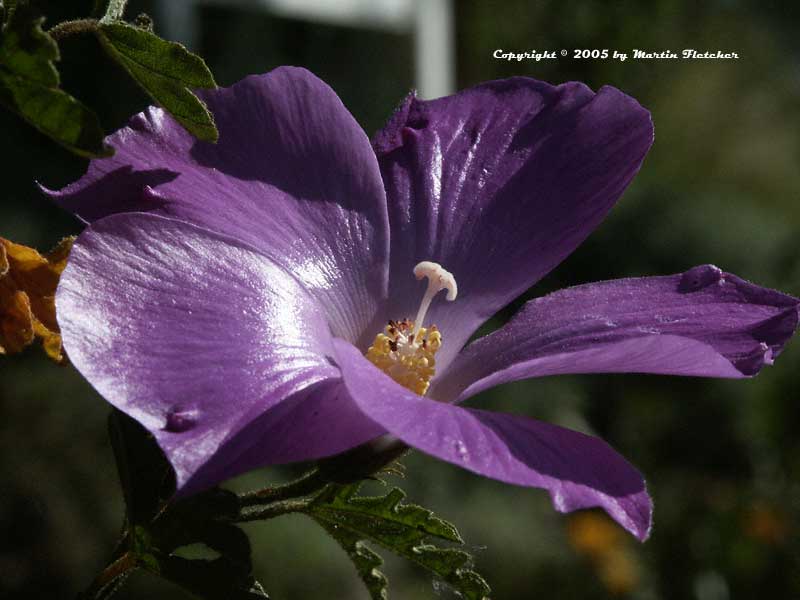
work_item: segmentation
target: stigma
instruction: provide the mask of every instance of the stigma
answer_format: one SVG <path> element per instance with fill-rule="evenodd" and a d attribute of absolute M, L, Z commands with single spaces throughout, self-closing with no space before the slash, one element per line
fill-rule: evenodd
<path fill-rule="evenodd" d="M 424 261 L 414 266 L 413 273 L 417 279 L 428 278 L 428 285 L 414 320 L 406 318 L 399 321 L 389 320 L 383 332 L 378 334 L 366 354 L 366 358 L 383 371 L 399 384 L 420 395 L 425 395 L 435 374 L 435 355 L 442 344 L 442 337 L 436 325 L 423 326 L 425 317 L 433 299 L 439 291 L 447 290 L 446 299 L 451 302 L 457 298 L 457 284 L 452 274 L 437 263 Z"/>

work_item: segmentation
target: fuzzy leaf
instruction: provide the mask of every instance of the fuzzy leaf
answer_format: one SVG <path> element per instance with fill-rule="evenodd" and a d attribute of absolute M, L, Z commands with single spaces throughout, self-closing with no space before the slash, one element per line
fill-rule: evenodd
<path fill-rule="evenodd" d="M 192 93 L 191 88 L 211 88 L 216 87 L 212 74 L 201 58 L 191 53 L 179 43 L 165 41 L 149 31 L 119 22 L 100 22 L 98 37 L 109 55 L 124 68 L 145 91 L 195 137 L 207 141 L 217 141 L 218 133 L 212 116 L 203 102 Z"/>
<path fill-rule="evenodd" d="M 483 578 L 472 569 L 472 557 L 466 552 L 452 548 L 442 548 L 429 542 L 431 538 L 459 544 L 464 543 L 453 525 L 433 515 L 431 511 L 415 505 L 401 503 L 406 494 L 397 488 L 380 497 L 356 497 L 360 484 L 346 486 L 331 486 L 309 505 L 307 512 L 318 522 L 341 544 L 351 557 L 374 599 L 386 599 L 385 578 L 377 569 L 380 558 L 362 545 L 365 540 L 373 542 L 431 571 L 469 600 L 483 600 L 489 597 L 490 589 Z"/>
<path fill-rule="evenodd" d="M 388 600 L 388 578 L 380 571 L 383 561 L 379 555 L 365 545 L 360 536 L 347 528 L 341 527 L 319 518 L 318 523 L 338 542 L 347 553 L 370 594 L 371 600 Z"/>
<path fill-rule="evenodd" d="M 80 102 L 59 88 L 59 76 L 53 62 L 59 59 L 57 43 L 41 29 L 42 19 L 27 19 L 22 16 L 23 10 L 14 11 L 16 3 L 6 6 L 7 15 L 12 14 L 14 18 L 6 24 L 0 36 L 0 103 L 19 115 L 43 133 L 77 154 L 89 157 L 110 156 L 114 151 L 103 143 L 103 133 L 96 115 Z"/>

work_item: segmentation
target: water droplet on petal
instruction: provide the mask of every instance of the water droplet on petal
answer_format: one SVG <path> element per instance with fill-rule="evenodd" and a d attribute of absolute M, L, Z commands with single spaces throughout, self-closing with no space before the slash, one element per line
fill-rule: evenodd
<path fill-rule="evenodd" d="M 672 317 L 667 315 L 656 314 L 654 317 L 656 321 L 662 324 L 673 324 L 687 321 L 687 319 L 685 318 Z"/>
<path fill-rule="evenodd" d="M 175 433 L 180 433 L 188 430 L 194 427 L 197 423 L 200 412 L 196 409 L 178 406 L 172 408 L 167 412 L 164 430 Z"/>
<path fill-rule="evenodd" d="M 682 276 L 678 286 L 678 292 L 694 292 L 716 283 L 724 282 L 724 274 L 722 270 L 713 265 L 700 265 L 685 272 Z"/>
<path fill-rule="evenodd" d="M 660 334 L 661 330 L 655 327 L 649 326 L 640 326 L 635 329 L 639 332 L 650 335 L 655 334 Z"/>
<path fill-rule="evenodd" d="M 469 451 L 465 444 L 460 440 L 455 440 L 455 448 L 457 453 L 459 457 L 462 461 L 467 462 L 470 460 Z"/>

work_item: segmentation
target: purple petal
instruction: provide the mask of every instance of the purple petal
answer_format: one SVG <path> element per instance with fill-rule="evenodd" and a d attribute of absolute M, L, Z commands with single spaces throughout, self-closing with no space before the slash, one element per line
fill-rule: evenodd
<path fill-rule="evenodd" d="M 573 287 L 530 301 L 505 327 L 467 346 L 430 393 L 441 400 L 463 399 L 491 386 L 521 378 L 568 373 L 631 372 L 736 378 L 755 375 L 766 363 L 770 365 L 797 328 L 800 300 L 776 291 L 757 286 L 710 265 L 702 265 L 678 275 L 615 280 Z"/>
<path fill-rule="evenodd" d="M 259 464 L 315 458 L 341 451 L 377 435 L 375 425 L 363 418 L 359 421 L 341 407 L 330 379 L 339 380 L 341 375 L 326 356 L 332 352 L 329 329 L 321 308 L 290 275 L 243 243 L 177 220 L 135 213 L 107 217 L 92 224 L 76 241 L 56 295 L 59 323 L 69 359 L 107 401 L 141 422 L 155 436 L 176 471 L 179 490 L 204 488 Z M 341 428 L 341 434 L 308 435 L 321 429 L 320 418 L 329 429 Z"/>
<path fill-rule="evenodd" d="M 424 398 L 400 386 L 366 360 L 356 348 L 340 340 L 334 340 L 339 365 L 351 397 L 363 413 L 404 442 L 426 453 L 482 475 L 517 485 L 547 489 L 557 511 L 568 512 L 583 508 L 600 507 L 641 541 L 648 537 L 651 524 L 652 505 L 640 473 L 602 440 L 549 424 L 522 417 L 469 409 Z"/>
<path fill-rule="evenodd" d="M 460 298 L 452 305 L 434 302 L 428 321 L 439 325 L 445 340 L 438 363 L 445 366 L 480 324 L 542 277 L 574 250 L 603 219 L 640 167 L 654 137 L 649 113 L 631 98 L 611 87 L 604 87 L 596 94 L 578 82 L 555 86 L 521 77 L 483 84 L 449 97 L 424 102 L 410 96 L 373 141 L 387 190 L 392 241 L 390 276 L 394 318 L 413 316 L 423 290 L 410 276 L 412 267 L 421 260 L 437 261 L 457 277 Z"/>
<path fill-rule="evenodd" d="M 257 249 L 302 281 L 329 311 L 335 333 L 352 340 L 374 316 L 377 302 L 385 297 L 388 253 L 388 223 L 384 190 L 375 155 L 363 131 L 330 87 L 302 68 L 280 68 L 262 76 L 251 76 L 231 87 L 201 93 L 214 115 L 221 137 L 216 145 L 196 141 L 160 108 L 151 107 L 106 140 L 118 150 L 113 158 L 92 161 L 84 178 L 50 195 L 62 206 L 89 221 L 117 212 L 144 211 L 180 219 L 241 240 Z"/>
<path fill-rule="evenodd" d="M 207 488 L 236 474 L 243 473 L 268 464 L 282 464 L 319 459 L 344 452 L 386 433 L 384 429 L 369 419 L 354 405 L 343 382 L 339 379 L 322 382 L 299 392 L 275 405 L 258 417 L 249 421 L 237 435 L 228 439 L 195 474 L 182 490 L 184 494 Z"/>

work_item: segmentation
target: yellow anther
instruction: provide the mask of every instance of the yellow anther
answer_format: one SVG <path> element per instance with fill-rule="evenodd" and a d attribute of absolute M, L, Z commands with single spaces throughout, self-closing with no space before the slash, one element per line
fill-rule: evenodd
<path fill-rule="evenodd" d="M 425 394 L 435 373 L 435 354 L 441 346 L 441 334 L 434 326 L 429 329 L 422 328 L 414 335 L 414 322 L 407 320 L 398 322 L 390 321 L 383 333 L 377 334 L 373 343 L 366 352 L 367 359 L 390 376 L 399 384 L 420 395 Z"/>
<path fill-rule="evenodd" d="M 434 324 L 423 328 L 422 322 L 435 295 L 442 290 L 447 290 L 447 300 L 455 300 L 458 293 L 455 277 L 440 265 L 433 262 L 423 261 L 414 268 L 414 274 L 418 280 L 427 277 L 429 284 L 418 310 L 416 320 L 389 321 L 382 333 L 375 336 L 375 340 L 366 352 L 367 359 L 399 384 L 422 396 L 427 392 L 432 378 L 436 373 L 436 360 L 434 356 L 442 346 L 442 335 Z"/>
<path fill-rule="evenodd" d="M 436 326 L 422 327 L 424 318 L 434 296 L 441 290 L 447 290 L 446 299 L 451 301 L 456 298 L 457 288 L 454 276 L 436 263 L 423 261 L 414 268 L 414 275 L 419 279 L 428 278 L 428 286 L 418 311 L 416 320 L 389 321 L 382 333 L 377 334 L 373 343 L 366 352 L 366 358 L 383 371 L 399 384 L 420 395 L 425 394 L 435 373 L 435 355 L 442 345 L 442 336 Z"/>

